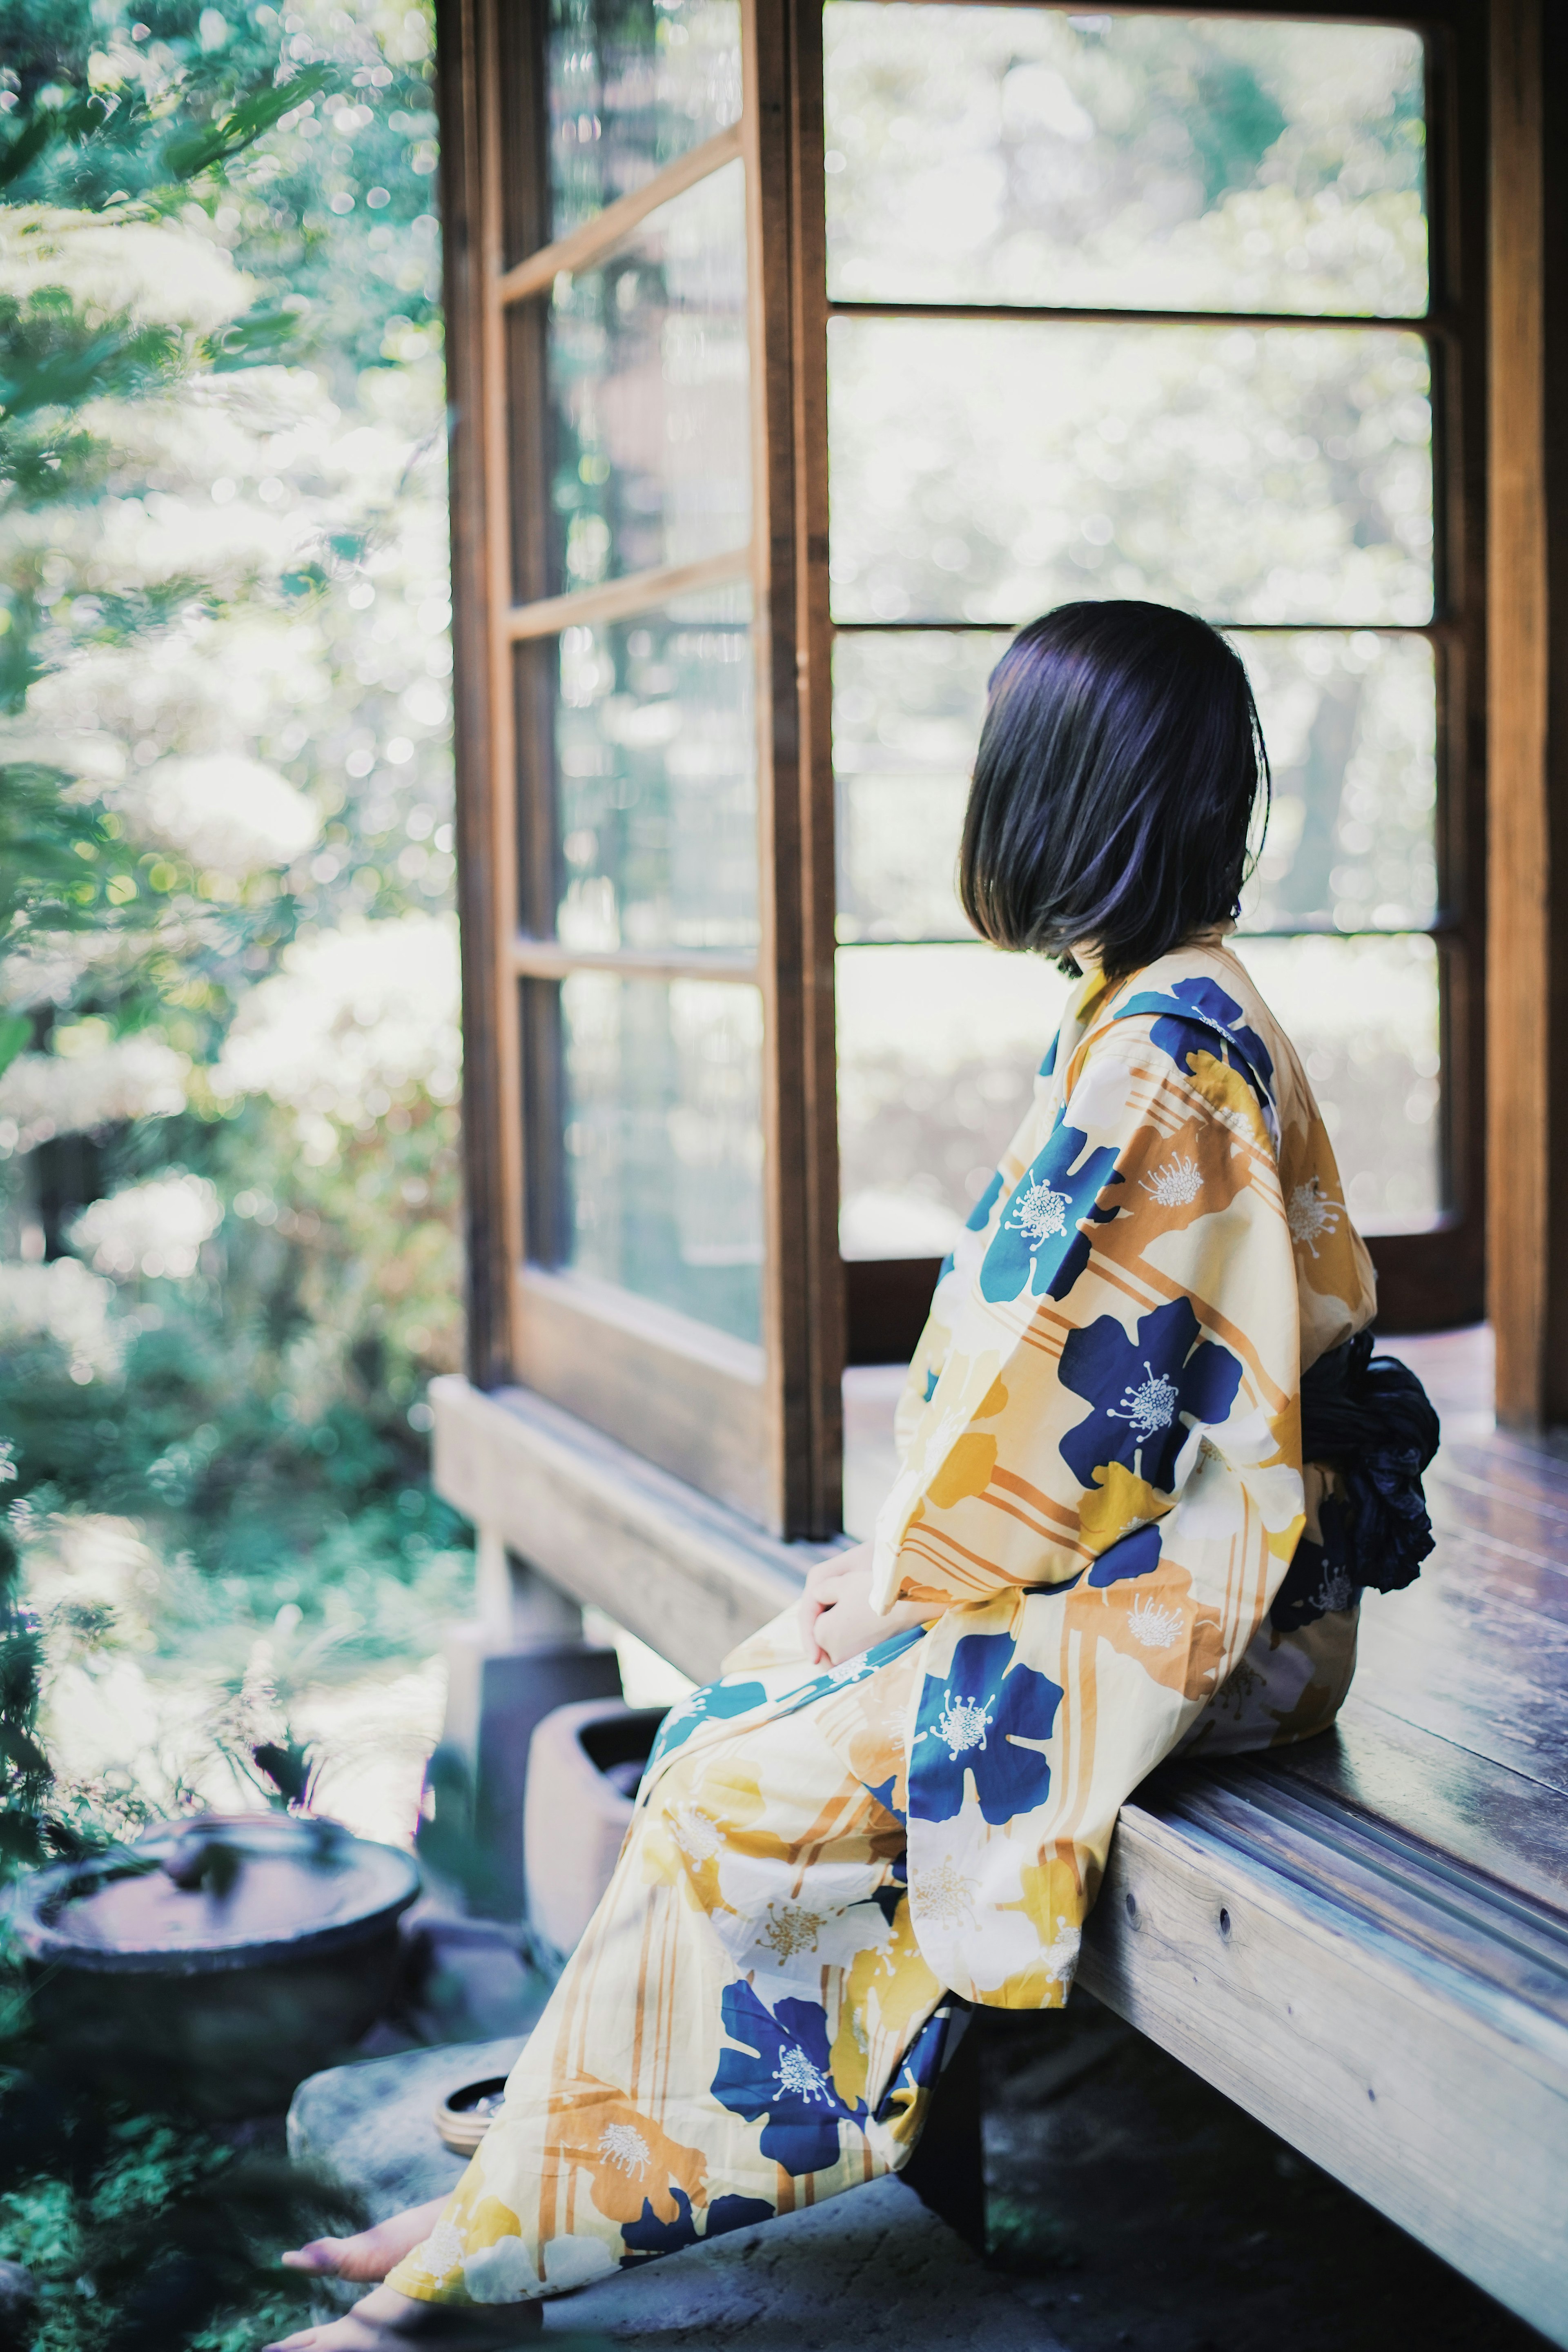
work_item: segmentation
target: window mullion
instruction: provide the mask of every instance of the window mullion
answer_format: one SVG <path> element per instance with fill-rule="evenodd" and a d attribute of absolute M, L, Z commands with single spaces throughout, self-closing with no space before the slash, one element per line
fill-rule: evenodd
<path fill-rule="evenodd" d="M 527 1112 L 523 1098 L 521 1013 L 516 984 L 505 970 L 503 944 L 518 930 L 518 865 L 517 747 L 510 648 L 506 633 L 512 574 L 511 485 L 506 415 L 510 392 L 504 315 L 491 300 L 480 299 L 479 327 L 481 353 L 479 425 L 483 451 L 485 656 L 489 678 L 488 877 L 492 908 L 490 937 L 501 950 L 495 958 L 487 1000 L 494 1040 L 500 1185 L 499 1243 L 506 1265 L 521 1265 L 525 1248 L 524 1211 Z M 480 287 L 488 289 L 499 273 L 504 234 L 500 0 L 480 0 L 476 28 L 479 99 Z M 508 1358 L 515 1363 L 519 1344 L 515 1285 L 507 1283 L 504 1311 Z M 512 165 L 537 173 L 543 159 L 525 152 Z"/>
<path fill-rule="evenodd" d="M 503 271 L 498 267 L 492 281 L 494 300 L 504 309 L 548 291 L 557 274 L 576 272 L 594 265 L 626 237 L 650 214 L 742 153 L 742 126 L 737 122 L 674 161 L 641 187 L 613 203 L 584 225 Z"/>
<path fill-rule="evenodd" d="M 868 300 L 837 298 L 826 302 L 827 317 L 858 320 L 931 320 L 1004 324 L 1034 320 L 1066 323 L 1220 328 L 1264 331 L 1279 329 L 1348 328 L 1414 332 L 1436 342 L 1458 333 L 1458 314 L 1448 308 L 1430 309 L 1418 314 L 1340 313 L 1145 309 L 1135 306 L 1088 306 L 1021 303 L 996 304 L 910 300 Z"/>
<path fill-rule="evenodd" d="M 553 635 L 571 625 L 601 624 L 626 618 L 677 597 L 751 576 L 753 569 L 752 548 L 748 544 L 682 565 L 670 565 L 607 581 L 599 585 L 509 607 L 505 616 L 506 633 L 512 643 Z"/>

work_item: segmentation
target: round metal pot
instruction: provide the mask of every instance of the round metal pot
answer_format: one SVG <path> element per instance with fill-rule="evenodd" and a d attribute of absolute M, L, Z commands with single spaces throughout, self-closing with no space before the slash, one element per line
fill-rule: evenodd
<path fill-rule="evenodd" d="M 419 1891 L 418 1869 L 406 1853 L 356 1838 L 332 1822 L 258 1813 L 165 1823 L 109 1856 L 52 1866 L 22 1882 L 12 1903 L 12 1924 L 27 1961 L 35 2017 L 51 2069 L 103 2093 L 216 2120 L 279 2112 L 301 2079 L 343 2056 L 387 2006 L 397 1977 L 399 1917 Z"/>

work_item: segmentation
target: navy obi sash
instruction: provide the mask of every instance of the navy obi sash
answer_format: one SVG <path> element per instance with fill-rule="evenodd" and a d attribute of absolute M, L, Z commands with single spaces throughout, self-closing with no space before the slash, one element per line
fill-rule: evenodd
<path fill-rule="evenodd" d="M 1421 1479 L 1439 1444 L 1439 1419 L 1416 1375 L 1397 1359 L 1373 1356 L 1373 1335 L 1367 1329 L 1324 1356 L 1302 1376 L 1302 1460 L 1328 1465 L 1338 1473 L 1342 1493 L 1325 1497 L 1320 1508 L 1321 1545 L 1303 1537 L 1270 1612 L 1273 1624 L 1281 1632 L 1295 1630 L 1331 1611 L 1351 1606 L 1367 1587 L 1389 1592 L 1412 1583 L 1435 1544 Z"/>

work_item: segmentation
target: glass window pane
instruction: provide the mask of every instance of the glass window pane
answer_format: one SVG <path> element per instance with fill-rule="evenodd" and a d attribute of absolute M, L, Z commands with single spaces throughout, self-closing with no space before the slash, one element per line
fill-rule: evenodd
<path fill-rule="evenodd" d="M 1370 26 L 1244 22 L 1147 14 L 1096 16 L 1044 8 L 877 5 L 835 0 L 825 11 L 829 284 L 837 298 L 1415 316 L 1427 300 L 1422 42 L 1415 32 Z"/>
<path fill-rule="evenodd" d="M 963 814 L 989 675 L 1008 640 L 1005 633 L 952 635 L 858 633 L 837 638 L 834 652 L 834 752 L 837 798 L 838 937 L 842 941 L 969 939 L 972 931 L 958 904 L 953 881 Z"/>
<path fill-rule="evenodd" d="M 663 166 L 740 118 L 742 100 L 740 10 L 737 0 L 552 0 L 549 39 L 550 143 L 550 236 L 561 237 L 616 199 L 647 184 Z"/>
<path fill-rule="evenodd" d="M 750 987 L 686 980 L 665 983 L 586 971 L 568 977 L 560 988 L 567 1209 L 566 1265 L 746 1339 L 760 1339 L 763 1234 L 760 997 Z"/>
<path fill-rule="evenodd" d="M 1235 641 L 1251 677 L 1273 771 L 1273 808 L 1262 856 L 1243 899 L 1243 929 L 1406 929 L 1433 920 L 1436 908 L 1435 840 L 1436 709 L 1434 651 L 1424 638 L 1325 632 L 1256 635 L 1237 632 Z"/>
<path fill-rule="evenodd" d="M 1258 702 L 1273 772 L 1273 809 L 1262 857 L 1244 898 L 1244 929 L 1324 929 L 1405 930 L 1435 916 L 1436 683 L 1433 650 L 1425 640 L 1357 632 L 1235 633 Z M 1008 640 L 1005 634 L 853 633 L 836 641 L 834 720 L 838 811 L 840 940 L 965 939 L 970 933 L 953 887 L 962 822 L 988 677 Z"/>
<path fill-rule="evenodd" d="M 978 942 L 942 946 L 841 947 L 837 958 L 842 1253 L 847 1257 L 875 1259 L 945 1254 L 1027 1107 L 1035 1075 L 1058 1024 L 1072 982 L 1041 958 L 1002 954 Z"/>
<path fill-rule="evenodd" d="M 1072 983 L 1040 958 L 1005 957 L 980 944 L 840 949 L 837 959 L 842 1250 L 847 1257 L 878 1258 L 944 1253 L 1028 1104 L 1032 1076 L 1057 1026 Z M 1266 1000 L 1300 1052 L 1335 1146 L 1347 1203 L 1368 1232 L 1419 1229 L 1442 1209 L 1438 1129 L 1439 1034 L 1437 955 L 1429 938 L 1407 935 L 1383 939 L 1248 940 L 1237 944 Z"/>
<path fill-rule="evenodd" d="M 750 440 L 743 165 L 737 160 L 650 215 L 613 255 L 591 269 L 556 278 L 549 310 L 547 373 L 553 436 L 551 508 L 550 593 L 575 590 L 658 565 L 686 562 L 745 545 L 750 533 Z"/>
<path fill-rule="evenodd" d="M 1271 1009 L 1302 1055 L 1334 1147 L 1347 1204 L 1363 1232 L 1417 1230 L 1442 1209 L 1438 1114 L 1440 1065 L 1438 968 L 1434 942 L 1424 936 L 1381 939 L 1239 940 L 1237 946 Z"/>
<path fill-rule="evenodd" d="M 1419 337 L 1392 330 L 1174 328 L 837 318 L 829 328 L 834 610 L 837 619 L 1019 621 L 1072 597 L 1150 597 L 1231 621 L 1420 625 L 1433 614 L 1433 490 L 1428 355 Z"/>
<path fill-rule="evenodd" d="M 758 937 L 757 845 L 752 649 L 749 590 L 738 584 L 611 624 L 574 625 L 559 641 L 553 730 L 557 782 L 556 936 L 577 950 L 752 947 Z"/>

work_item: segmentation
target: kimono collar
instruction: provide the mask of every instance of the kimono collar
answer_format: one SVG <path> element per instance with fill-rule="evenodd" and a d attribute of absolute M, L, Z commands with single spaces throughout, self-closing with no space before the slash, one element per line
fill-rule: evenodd
<path fill-rule="evenodd" d="M 1183 959 L 1194 950 L 1228 956 L 1226 940 L 1235 925 L 1227 923 L 1207 929 L 1143 970 L 1110 982 L 1089 950 L 1074 950 L 1075 957 L 1086 965 L 1084 975 L 1064 1014 L 1055 1066 L 1058 1099 L 1063 1102 L 1076 1077 L 1080 1051 L 1094 1030 L 1128 1017 L 1154 1016 L 1154 1039 L 1184 1066 L 1186 1049 L 1180 1032 L 1195 1026 L 1210 1034 L 1220 1057 L 1243 1070 L 1272 1139 L 1279 1145 L 1278 1083 L 1271 1054 L 1247 1017 L 1247 1009 L 1216 977 L 1212 965 L 1183 968 Z"/>

